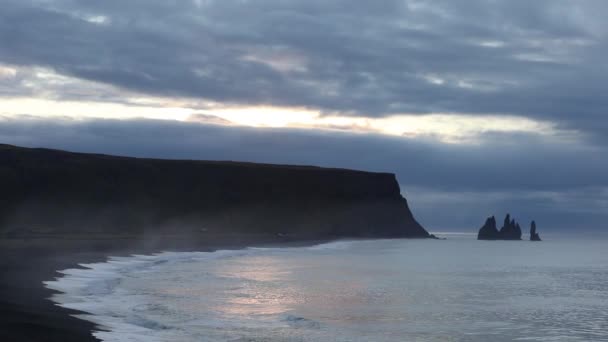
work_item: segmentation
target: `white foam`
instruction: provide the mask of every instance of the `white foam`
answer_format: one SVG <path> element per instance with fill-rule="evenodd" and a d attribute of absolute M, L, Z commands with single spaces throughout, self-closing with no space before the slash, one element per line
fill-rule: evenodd
<path fill-rule="evenodd" d="M 138 298 L 120 295 L 118 286 L 123 278 L 138 272 L 153 272 L 156 266 L 167 263 L 171 264 L 195 260 L 199 261 L 247 254 L 252 252 L 247 250 L 235 251 L 222 250 L 214 252 L 191 252 L 185 253 L 167 252 L 151 255 L 134 255 L 130 257 L 110 257 L 107 262 L 103 262 L 78 265 L 84 268 L 58 271 L 64 275 L 51 281 L 45 281 L 44 284 L 47 288 L 62 292 L 53 296 L 52 300 L 62 307 L 78 310 L 87 313 L 77 317 L 96 323 L 102 330 L 93 333 L 96 337 L 104 341 L 163 341 L 157 338 L 157 331 L 165 328 L 155 322 L 149 322 L 147 327 L 145 322 L 135 320 L 123 314 L 125 309 L 138 305 Z"/>
<path fill-rule="evenodd" d="M 44 282 L 45 287 L 61 292 L 51 297 L 59 306 L 84 312 L 76 317 L 95 323 L 100 329 L 92 334 L 102 341 L 174 341 L 178 335 L 182 341 L 190 340 L 191 336 L 185 336 L 183 331 L 165 323 L 171 321 L 170 312 L 164 312 L 154 306 L 155 300 L 154 294 L 139 292 L 137 288 L 122 288 L 121 283 L 146 273 L 152 273 L 185 263 L 247 256 L 266 253 L 284 253 L 296 249 L 323 250 L 334 250 L 345 249 L 352 245 L 353 241 L 338 241 L 310 247 L 274 248 L 251 248 L 240 250 L 221 250 L 213 252 L 166 252 L 150 255 L 134 255 L 127 257 L 109 257 L 106 262 L 79 264 L 81 268 L 58 271 L 63 275 L 53 280 Z M 196 320 L 205 319 L 205 324 L 225 325 L 227 321 L 212 323 L 213 317 L 194 317 L 192 324 L 203 324 Z M 238 321 L 233 324 L 246 326 L 246 322 Z M 221 337 L 209 340 L 226 341 Z M 180 317 L 180 324 L 183 328 L 184 318 Z M 196 274 L 201 278 L 205 274 Z M 295 323 L 287 319 L 291 325 Z M 143 310 L 146 314 L 139 314 Z M 296 324 L 301 324 L 299 319 Z"/>

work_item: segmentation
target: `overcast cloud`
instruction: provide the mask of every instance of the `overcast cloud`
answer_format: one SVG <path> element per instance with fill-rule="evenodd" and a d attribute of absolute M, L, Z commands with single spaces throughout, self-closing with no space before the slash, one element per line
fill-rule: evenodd
<path fill-rule="evenodd" d="M 515 0 L 495 1 L 476 0 L 450 1 L 391 0 L 383 1 L 286 1 L 280 0 L 238 1 L 225 0 L 173 1 L 79 1 L 71 0 L 43 1 L 3 0 L 0 15 L 0 57 L 2 62 L 18 65 L 42 65 L 51 67 L 62 73 L 149 93 L 196 97 L 241 104 L 295 105 L 369 116 L 404 113 L 455 112 L 485 114 L 512 114 L 553 120 L 574 128 L 594 130 L 594 121 L 602 120 L 608 107 L 608 97 L 604 95 L 608 69 L 606 62 L 608 26 L 604 18 L 608 5 L 604 0 L 592 1 Z"/>
<path fill-rule="evenodd" d="M 475 142 L 448 144 L 432 136 L 394 137 L 323 130 L 269 129 L 239 127 L 202 113 L 197 122 L 138 120 L 84 120 L 28 118 L 14 115 L 0 118 L 0 142 L 139 156 L 175 158 L 226 159 L 333 166 L 395 172 L 422 222 L 437 227 L 466 227 L 482 223 L 484 216 L 509 210 L 525 218 L 532 216 L 556 226 L 572 226 L 574 221 L 601 228 L 608 217 L 608 97 L 606 93 L 608 77 L 608 20 L 608 0 L 435 0 L 396 0 L 374 1 L 328 0 L 289 1 L 283 0 L 130 0 L 87 1 L 83 0 L 0 0 L 0 116 L 3 98 L 45 98 L 129 104 L 128 97 L 151 96 L 233 105 L 309 108 L 336 116 L 386 117 L 396 114 L 431 114 L 520 117 L 546 123 L 555 132 L 480 132 Z M 65 79 L 41 76 L 35 68 L 49 70 Z M 211 119 L 223 125 L 203 124 Z"/>

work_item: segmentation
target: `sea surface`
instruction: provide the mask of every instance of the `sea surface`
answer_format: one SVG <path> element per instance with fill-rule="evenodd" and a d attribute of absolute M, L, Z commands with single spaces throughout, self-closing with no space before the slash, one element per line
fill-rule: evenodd
<path fill-rule="evenodd" d="M 80 317 L 100 324 L 95 336 L 105 341 L 375 341 L 608 341 L 608 239 L 543 236 L 545 241 L 538 243 L 526 241 L 476 241 L 474 234 L 438 234 L 448 240 L 387 240 L 341 241 L 309 247 L 287 248 L 253 248 L 235 251 L 184 253 L 166 252 L 154 255 L 112 258 L 108 262 L 84 265 L 86 269 L 65 269 L 63 277 L 45 284 L 64 293 L 52 298 L 61 305 L 87 312 Z"/>

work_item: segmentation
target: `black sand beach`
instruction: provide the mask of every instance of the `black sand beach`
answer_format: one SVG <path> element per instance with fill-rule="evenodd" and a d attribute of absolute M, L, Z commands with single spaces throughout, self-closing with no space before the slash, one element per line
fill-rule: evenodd
<path fill-rule="evenodd" d="M 204 241 L 194 241 L 188 238 L 172 238 L 162 242 L 145 240 L 121 239 L 48 239 L 44 238 L 23 240 L 19 239 L 4 239 L 0 240 L 0 323 L 0 341 L 36 341 L 98 341 L 90 334 L 95 327 L 92 323 L 73 317 L 80 312 L 59 307 L 49 299 L 55 292 L 44 287 L 43 282 L 62 275 L 56 271 L 77 267 L 81 263 L 101 262 L 112 256 L 125 256 L 133 254 L 149 254 L 167 250 L 180 251 L 211 251 L 219 249 L 238 249 L 250 246 L 275 245 L 308 245 L 323 242 L 319 240 L 290 241 L 283 238 L 268 236 L 232 236 L 214 237 Z"/>
<path fill-rule="evenodd" d="M 69 265 L 56 256 L 26 256 L 27 252 L 21 251 L 3 251 L 1 255 L 2 278 L 0 284 L 0 313 L 2 320 L 0 327 L 0 339 L 4 341 L 94 341 L 90 333 L 93 326 L 87 322 L 68 316 L 74 313 L 56 306 L 47 299 L 52 293 L 43 287 L 42 281 L 53 276 L 54 269 Z"/>

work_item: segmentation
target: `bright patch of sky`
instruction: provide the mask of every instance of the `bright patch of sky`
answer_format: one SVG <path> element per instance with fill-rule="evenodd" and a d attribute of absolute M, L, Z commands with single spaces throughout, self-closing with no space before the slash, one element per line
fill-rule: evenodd
<path fill-rule="evenodd" d="M 44 117 L 99 118 L 124 119 L 138 118 L 161 119 L 256 127 L 297 128 L 345 131 L 355 133 L 376 133 L 397 136 L 430 138 L 449 143 L 469 143 L 480 142 L 486 132 L 518 132 L 550 136 L 562 133 L 552 123 L 514 115 L 473 115 L 449 113 L 412 114 L 406 113 L 377 117 L 355 116 L 337 111 L 328 113 L 306 108 L 271 106 L 240 106 L 186 98 L 156 97 L 119 89 L 112 86 L 65 76 L 45 68 L 23 68 L 5 65 L 0 67 L 0 93 L 4 95 L 0 109 L 0 115 L 7 117 L 25 115 Z M 21 95 L 10 94 L 9 89 L 22 89 Z"/>

